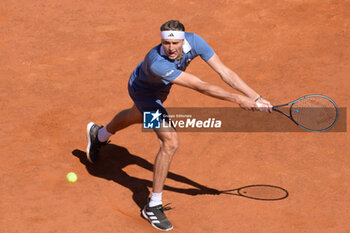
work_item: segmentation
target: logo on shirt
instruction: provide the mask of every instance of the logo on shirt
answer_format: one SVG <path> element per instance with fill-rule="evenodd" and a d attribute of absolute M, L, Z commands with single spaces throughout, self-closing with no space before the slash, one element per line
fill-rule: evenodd
<path fill-rule="evenodd" d="M 146 129 L 159 129 L 161 126 L 161 114 L 158 109 L 157 111 L 147 112 L 143 112 L 143 128 Z"/>
<path fill-rule="evenodd" d="M 164 78 L 169 76 L 170 75 L 175 71 L 173 70 L 172 70 L 168 72 L 163 76 Z"/>

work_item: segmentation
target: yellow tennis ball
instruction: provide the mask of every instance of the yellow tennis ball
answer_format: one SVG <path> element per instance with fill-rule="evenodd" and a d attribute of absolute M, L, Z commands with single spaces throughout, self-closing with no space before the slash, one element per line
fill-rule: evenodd
<path fill-rule="evenodd" d="M 68 181 L 68 182 L 73 183 L 77 181 L 77 175 L 73 172 L 69 172 L 66 177 Z"/>

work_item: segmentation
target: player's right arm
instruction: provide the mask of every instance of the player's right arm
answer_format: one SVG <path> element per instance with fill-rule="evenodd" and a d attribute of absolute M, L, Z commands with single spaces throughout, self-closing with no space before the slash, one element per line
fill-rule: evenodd
<path fill-rule="evenodd" d="M 203 81 L 197 77 L 193 75 L 186 72 L 182 72 L 178 77 L 171 81 L 172 83 L 189 88 L 190 88 L 208 96 L 210 96 L 215 98 L 224 100 L 239 104 L 243 109 L 248 110 L 256 110 L 257 108 L 255 101 L 245 96 L 229 92 L 220 87 Z"/>

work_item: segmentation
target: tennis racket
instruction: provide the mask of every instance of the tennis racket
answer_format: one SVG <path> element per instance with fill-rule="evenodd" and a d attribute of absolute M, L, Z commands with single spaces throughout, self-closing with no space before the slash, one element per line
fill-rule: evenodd
<path fill-rule="evenodd" d="M 328 130 L 332 128 L 336 123 L 339 115 L 339 111 L 337 106 L 335 102 L 327 96 L 313 94 L 315 95 L 307 95 L 300 98 L 289 103 L 280 105 L 273 106 L 272 110 L 280 113 L 292 120 L 295 124 L 304 129 L 313 132 L 320 132 Z M 283 108 L 288 111 L 283 111 L 282 107 Z"/>
<path fill-rule="evenodd" d="M 288 191 L 280 187 L 271 185 L 248 185 L 250 186 L 245 186 L 237 189 L 233 189 L 220 191 L 220 194 L 234 195 L 243 197 L 251 199 L 267 201 L 273 201 L 280 200 L 284 199 L 288 197 Z"/>

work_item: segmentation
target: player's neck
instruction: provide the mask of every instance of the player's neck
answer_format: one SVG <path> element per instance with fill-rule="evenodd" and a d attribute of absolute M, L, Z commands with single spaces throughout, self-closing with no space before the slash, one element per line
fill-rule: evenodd
<path fill-rule="evenodd" d="M 180 62 L 182 58 L 183 54 L 183 52 L 181 52 L 181 53 L 178 57 L 178 58 L 175 59 Z"/>

